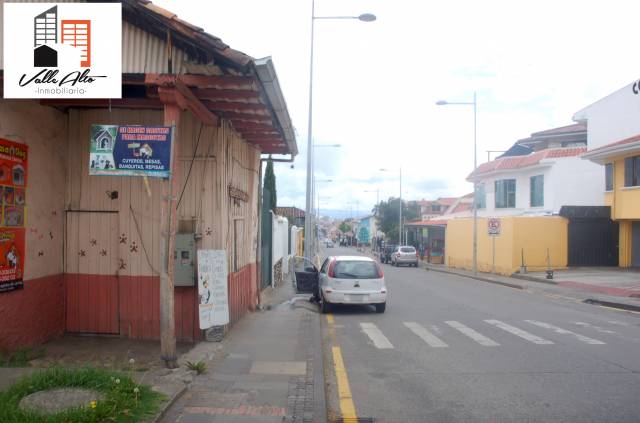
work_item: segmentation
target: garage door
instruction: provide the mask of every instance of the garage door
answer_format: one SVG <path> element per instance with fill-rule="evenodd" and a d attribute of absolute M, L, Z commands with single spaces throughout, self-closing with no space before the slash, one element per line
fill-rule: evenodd
<path fill-rule="evenodd" d="M 609 219 L 593 218 L 573 218 L 569 220 L 568 237 L 568 266 L 618 266 L 618 224 Z"/>

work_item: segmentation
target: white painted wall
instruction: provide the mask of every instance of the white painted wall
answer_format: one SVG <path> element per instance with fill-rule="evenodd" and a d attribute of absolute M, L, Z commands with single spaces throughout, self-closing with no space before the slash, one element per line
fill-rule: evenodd
<path fill-rule="evenodd" d="M 633 136 L 640 134 L 640 99 L 640 94 L 634 94 L 631 83 L 575 113 L 573 117 L 574 121 L 586 121 L 588 126 L 588 146 L 589 150 Z"/>
<path fill-rule="evenodd" d="M 570 157 L 542 161 L 540 165 L 532 167 L 494 174 L 482 179 L 480 182 L 485 184 L 486 208 L 478 210 L 478 216 L 502 216 L 532 214 L 557 214 L 562 206 L 598 206 L 604 204 L 604 168 L 597 164 L 584 160 L 579 157 Z M 516 179 L 516 208 L 495 208 L 495 181 L 502 179 Z M 537 175 L 544 175 L 544 207 L 530 207 L 530 178 Z M 471 215 L 470 211 L 464 215 Z"/>

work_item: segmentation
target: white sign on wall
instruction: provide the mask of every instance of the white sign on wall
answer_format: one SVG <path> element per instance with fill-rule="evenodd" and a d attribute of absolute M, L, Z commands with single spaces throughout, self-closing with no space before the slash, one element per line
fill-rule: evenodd
<path fill-rule="evenodd" d="M 500 219 L 496 218 L 488 218 L 487 223 L 488 235 L 493 236 L 499 236 L 501 232 L 501 223 Z"/>
<path fill-rule="evenodd" d="M 207 329 L 213 326 L 221 326 L 229 323 L 228 287 L 227 282 L 228 276 L 227 255 L 225 250 L 197 250 L 198 270 L 199 317 L 200 325 L 200 329 Z"/>
<path fill-rule="evenodd" d="M 121 98 L 122 54 L 122 8 L 120 3 L 5 3 L 3 27 L 4 35 L 4 98 Z"/>

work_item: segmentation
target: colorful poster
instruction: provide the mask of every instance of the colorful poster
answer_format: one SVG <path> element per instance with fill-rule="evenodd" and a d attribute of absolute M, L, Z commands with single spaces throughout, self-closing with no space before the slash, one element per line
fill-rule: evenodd
<path fill-rule="evenodd" d="M 227 282 L 228 277 L 227 258 L 227 254 L 225 250 L 198 250 L 197 254 L 198 264 L 198 279 L 199 313 L 200 329 L 207 329 L 213 326 L 221 326 L 229 323 L 228 289 Z"/>
<path fill-rule="evenodd" d="M 2 208 L 2 213 L 0 217 L 0 293 L 22 288 L 23 284 L 25 248 L 26 195 L 28 160 L 28 146 L 3 139 L 0 139 L 0 201 Z"/>
<path fill-rule="evenodd" d="M 92 125 L 91 130 L 89 168 L 89 175 L 130 176 L 143 176 L 165 178 L 169 178 L 170 174 L 172 129 L 170 126 L 104 125 Z"/>

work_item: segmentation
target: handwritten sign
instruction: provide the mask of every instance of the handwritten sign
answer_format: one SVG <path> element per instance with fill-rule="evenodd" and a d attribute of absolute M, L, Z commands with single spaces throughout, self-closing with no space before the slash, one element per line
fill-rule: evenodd
<path fill-rule="evenodd" d="M 227 281 L 228 277 L 227 254 L 225 250 L 198 250 L 197 254 L 198 264 L 198 283 L 199 305 L 199 313 L 200 329 L 207 329 L 213 326 L 217 326 L 224 325 L 229 323 L 228 288 Z"/>

